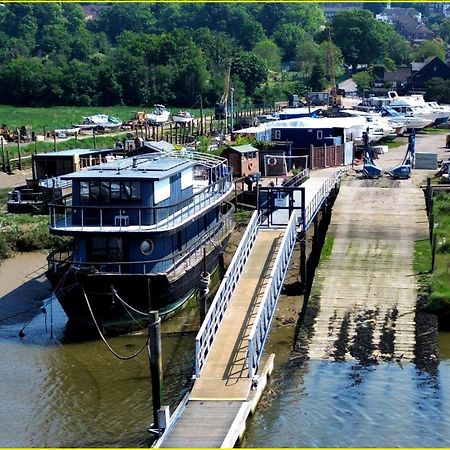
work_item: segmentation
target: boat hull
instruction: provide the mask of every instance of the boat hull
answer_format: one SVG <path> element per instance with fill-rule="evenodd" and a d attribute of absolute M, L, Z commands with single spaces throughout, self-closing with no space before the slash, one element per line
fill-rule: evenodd
<path fill-rule="evenodd" d="M 158 310 L 163 319 L 171 316 L 189 300 L 197 295 L 201 275 L 204 269 L 204 261 L 200 260 L 197 264 L 189 268 L 179 277 L 171 280 L 166 274 L 126 274 L 102 273 L 86 270 L 78 270 L 72 265 L 59 266 L 59 270 L 47 270 L 47 276 L 56 292 L 56 297 L 67 315 L 70 322 L 78 328 L 95 329 L 97 323 L 103 332 L 110 335 L 125 333 L 137 330 L 146 325 L 146 317 L 134 311 L 128 307 L 124 303 L 139 311 L 146 313 L 150 310 Z M 206 257 L 206 269 L 210 274 L 218 270 L 221 277 L 223 271 L 222 256 L 223 244 L 210 252 Z"/>

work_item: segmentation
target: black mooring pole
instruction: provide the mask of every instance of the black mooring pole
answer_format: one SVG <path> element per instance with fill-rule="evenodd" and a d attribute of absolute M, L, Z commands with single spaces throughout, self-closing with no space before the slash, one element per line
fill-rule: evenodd
<path fill-rule="evenodd" d="M 149 335 L 148 347 L 152 389 L 152 403 L 153 409 L 154 427 L 159 427 L 158 414 L 158 410 L 160 409 L 163 402 L 163 378 L 161 342 L 161 321 L 158 311 L 150 311 L 149 316 L 149 325 L 148 329 Z"/>

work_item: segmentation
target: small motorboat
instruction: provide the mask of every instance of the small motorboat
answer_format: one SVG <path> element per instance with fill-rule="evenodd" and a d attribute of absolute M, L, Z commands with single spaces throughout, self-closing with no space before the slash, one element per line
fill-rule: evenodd
<path fill-rule="evenodd" d="M 175 123 L 183 123 L 181 124 L 187 123 L 191 123 L 194 119 L 194 117 L 190 112 L 186 111 L 181 111 L 177 113 L 173 115 L 172 114 L 172 118 Z"/>

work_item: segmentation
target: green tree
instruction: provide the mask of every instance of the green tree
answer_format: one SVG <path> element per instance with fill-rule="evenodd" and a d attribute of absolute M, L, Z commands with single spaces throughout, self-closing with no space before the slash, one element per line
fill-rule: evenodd
<path fill-rule="evenodd" d="M 251 95 L 259 85 L 267 80 L 267 63 L 255 54 L 248 52 L 240 52 L 234 59 L 232 65 L 232 73 L 238 76 L 240 80 L 244 83 L 246 95 Z"/>
<path fill-rule="evenodd" d="M 383 59 L 386 54 L 387 49 L 386 30 L 386 24 L 375 20 L 370 12 L 366 10 L 351 10 L 337 13 L 331 21 L 332 41 L 341 49 L 345 62 L 349 64 L 354 68 L 359 64 L 369 64 L 378 62 Z"/>
<path fill-rule="evenodd" d="M 408 41 L 396 32 L 392 32 L 392 34 L 389 38 L 388 43 L 388 52 L 389 58 L 393 60 L 396 65 L 405 65 L 411 61 L 411 47 Z"/>
<path fill-rule="evenodd" d="M 283 52 L 283 61 L 289 61 L 294 60 L 296 56 L 296 49 L 299 44 L 307 40 L 307 35 L 304 29 L 300 26 L 296 24 L 288 23 L 290 24 L 281 24 L 276 27 L 272 36 L 272 38 L 274 41 Z"/>
<path fill-rule="evenodd" d="M 426 82 L 426 88 L 425 99 L 428 101 L 435 101 L 445 103 L 450 103 L 450 84 L 448 80 L 445 80 L 439 77 L 435 77 Z"/>
<path fill-rule="evenodd" d="M 374 79 L 373 75 L 369 72 L 367 71 L 364 71 L 353 74 L 352 78 L 355 83 L 360 91 L 373 87 Z"/>
<path fill-rule="evenodd" d="M 302 28 L 306 33 L 311 35 L 326 24 L 322 6 L 318 4 L 310 3 L 285 3 L 269 2 L 264 4 L 259 12 L 258 18 L 268 35 L 274 33 L 278 24 L 295 24 Z"/>
<path fill-rule="evenodd" d="M 155 26 L 156 21 L 153 15 L 149 4 L 143 3 L 138 5 L 131 3 L 113 3 L 107 8 L 100 10 L 99 17 L 94 23 L 95 31 L 103 31 L 113 43 L 115 42 L 118 36 L 125 31 L 144 32 L 148 33 L 153 31 Z"/>
<path fill-rule="evenodd" d="M 341 77 L 345 73 L 344 62 L 343 56 L 341 50 L 337 46 L 332 43 L 326 41 L 319 44 L 319 57 L 321 61 L 326 61 L 327 74 L 329 78 L 333 72 L 335 79 Z"/>
<path fill-rule="evenodd" d="M 266 61 L 268 68 L 276 71 L 280 71 L 281 59 L 281 53 L 278 47 L 273 41 L 269 39 L 264 40 L 259 42 L 253 49 L 253 53 L 257 55 Z"/>
<path fill-rule="evenodd" d="M 439 35 L 445 42 L 446 44 L 450 44 L 450 19 L 439 16 L 439 17 L 443 19 L 441 23 L 437 26 L 435 30 Z"/>
<path fill-rule="evenodd" d="M 442 43 L 437 41 L 423 41 L 419 46 L 413 53 L 413 59 L 416 61 L 423 61 L 430 57 L 438 56 L 441 60 L 445 61 L 445 49 Z"/>
<path fill-rule="evenodd" d="M 309 84 L 312 91 L 323 91 L 327 87 L 326 70 L 323 62 L 317 62 L 313 67 L 310 78 Z"/>
<path fill-rule="evenodd" d="M 296 49 L 296 58 L 297 66 L 301 75 L 306 78 L 311 77 L 312 72 L 315 66 L 319 61 L 321 56 L 320 45 L 311 40 L 307 40 L 299 44 Z"/>

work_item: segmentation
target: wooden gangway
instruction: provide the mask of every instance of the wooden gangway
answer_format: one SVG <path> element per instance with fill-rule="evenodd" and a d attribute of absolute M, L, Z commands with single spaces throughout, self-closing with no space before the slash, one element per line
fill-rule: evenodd
<path fill-rule="evenodd" d="M 244 431 L 247 417 L 255 409 L 273 366 L 273 355 L 262 359 L 264 347 L 286 272 L 288 268 L 298 233 L 305 231 L 338 181 L 341 173 L 335 173 L 328 177 L 315 177 L 309 179 L 299 187 L 292 188 L 285 207 L 255 211 L 196 338 L 196 370 L 193 388 L 167 422 L 164 432 L 154 446 L 167 448 L 182 447 L 233 447 Z M 273 215 L 277 215 L 275 220 L 270 220 Z"/>

